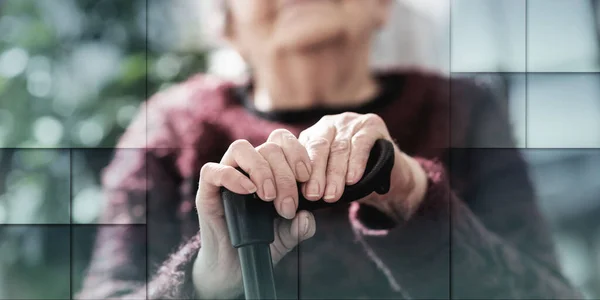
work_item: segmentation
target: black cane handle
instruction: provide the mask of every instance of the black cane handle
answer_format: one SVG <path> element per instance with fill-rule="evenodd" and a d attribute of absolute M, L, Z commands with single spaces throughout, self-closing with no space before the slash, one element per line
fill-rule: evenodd
<path fill-rule="evenodd" d="M 232 245 L 236 248 L 247 245 L 266 243 L 272 243 L 274 239 L 273 223 L 276 213 L 273 202 L 266 202 L 258 198 L 257 194 L 245 195 L 240 195 L 223 188 L 221 192 L 224 205 L 227 223 Z M 390 190 L 391 172 L 394 166 L 395 152 L 393 143 L 384 139 L 378 139 L 371 150 L 363 177 L 354 185 L 346 186 L 340 200 L 334 203 L 328 203 L 322 200 L 316 201 L 309 201 L 299 192 L 299 210 L 313 211 L 318 209 L 355 201 L 363 198 L 374 192 L 381 194 L 385 194 Z"/>
<path fill-rule="evenodd" d="M 371 150 L 371 151 L 363 177 L 356 184 L 345 186 L 344 191 L 339 201 L 332 203 L 328 203 L 322 200 L 316 201 L 310 201 L 303 197 L 302 193 L 299 193 L 299 206 L 298 210 L 302 210 L 313 211 L 321 208 L 330 207 L 337 204 L 348 203 L 361 199 L 374 192 L 381 194 L 386 194 L 390 188 L 391 173 L 394 163 L 394 147 L 392 143 L 387 140 L 378 139 Z"/>

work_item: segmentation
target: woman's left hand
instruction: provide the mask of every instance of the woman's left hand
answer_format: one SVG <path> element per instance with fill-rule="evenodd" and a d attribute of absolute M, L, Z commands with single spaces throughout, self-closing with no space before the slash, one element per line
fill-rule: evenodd
<path fill-rule="evenodd" d="M 339 200 L 344 190 L 345 185 L 352 185 L 358 182 L 363 176 L 371 149 L 377 140 L 382 138 L 393 142 L 385 123 L 379 116 L 373 114 L 342 113 L 342 114 L 325 116 L 313 126 L 303 131 L 299 136 L 299 141 L 307 149 L 312 165 L 312 173 L 309 181 L 303 184 L 302 192 L 306 199 L 313 201 L 323 199 L 327 202 L 333 203 Z M 425 173 L 419 164 L 412 158 L 401 151 L 395 144 L 395 160 L 392 172 L 390 192 L 382 197 L 375 193 L 359 201 L 375 207 L 392 217 L 406 219 L 414 212 L 421 202 L 424 196 L 427 183 Z"/>

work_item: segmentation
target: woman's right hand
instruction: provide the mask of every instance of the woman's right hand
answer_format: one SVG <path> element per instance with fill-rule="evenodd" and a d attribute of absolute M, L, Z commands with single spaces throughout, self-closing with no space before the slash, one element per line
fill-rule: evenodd
<path fill-rule="evenodd" d="M 194 264 L 193 279 L 197 291 L 201 299 L 220 299 L 238 297 L 243 291 L 242 276 L 237 250 L 232 247 L 227 228 L 220 190 L 221 186 L 237 194 L 249 194 L 256 193 L 264 201 L 273 202 L 278 213 L 283 218 L 277 218 L 274 225 L 275 240 L 270 246 L 274 264 L 301 242 L 313 236 L 316 229 L 314 217 L 310 212 L 302 211 L 297 214 L 298 200 L 297 182 L 307 182 L 311 174 L 311 162 L 306 150 L 292 133 L 286 130 L 276 130 L 269 137 L 267 142 L 255 148 L 247 140 L 239 140 L 232 143 L 219 164 L 207 163 L 202 167 L 196 201 L 199 218 L 201 242 L 201 248 Z M 235 168 L 239 167 L 247 173 L 250 179 Z"/>

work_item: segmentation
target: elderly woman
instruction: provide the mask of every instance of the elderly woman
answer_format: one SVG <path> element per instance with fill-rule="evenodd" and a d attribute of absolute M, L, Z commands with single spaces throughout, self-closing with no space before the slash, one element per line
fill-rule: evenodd
<path fill-rule="evenodd" d="M 228 237 L 219 190 L 223 187 L 240 194 L 256 193 L 261 200 L 273 202 L 280 216 L 274 225 L 277 240 L 271 245 L 279 297 L 304 299 L 495 298 L 575 298 L 579 297 L 559 271 L 549 234 L 539 213 L 524 162 L 511 137 L 506 115 L 488 91 L 474 84 L 417 71 L 401 70 L 376 73 L 368 68 L 372 35 L 387 22 L 390 0 L 322 0 L 316 1 L 222 0 L 225 15 L 223 35 L 252 68 L 249 84 L 239 85 L 201 74 L 150 99 L 137 119 L 122 138 L 113 162 L 104 173 L 103 182 L 109 200 L 101 223 L 122 224 L 101 227 L 91 265 L 78 299 L 227 299 L 243 297 L 240 264 Z M 299 194 L 312 201 L 338 202 L 345 186 L 358 182 L 363 174 L 370 148 L 380 137 L 396 143 L 391 190 L 385 195 L 373 194 L 350 205 L 341 205 L 311 213 L 297 210 Z M 236 166 L 249 173 L 249 178 L 236 170 Z"/>

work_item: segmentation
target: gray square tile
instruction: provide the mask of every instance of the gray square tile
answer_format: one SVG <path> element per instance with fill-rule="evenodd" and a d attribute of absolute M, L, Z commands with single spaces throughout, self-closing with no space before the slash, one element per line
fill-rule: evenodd
<path fill-rule="evenodd" d="M 71 183 L 70 172 L 70 149 L 6 149 L 0 149 L 0 224 L 69 224 L 70 194 Z"/>
<path fill-rule="evenodd" d="M 526 48 L 525 42 L 526 30 L 525 16 L 526 8 L 525 1 L 519 0 L 505 0 L 501 1 L 489 0 L 452 0 L 450 29 L 451 41 L 451 72 L 525 72 Z"/>
<path fill-rule="evenodd" d="M 547 74 L 529 74 L 527 82 L 527 131 L 528 147 L 535 148 L 595 148 L 600 147 L 600 74 L 555 73 Z"/>
<path fill-rule="evenodd" d="M 527 59 L 529 72 L 596 72 L 600 71 L 600 65 L 598 60 L 599 50 L 598 39 L 594 17 L 594 9 L 590 0 L 528 0 L 527 19 L 528 33 L 527 37 L 528 53 Z"/>

